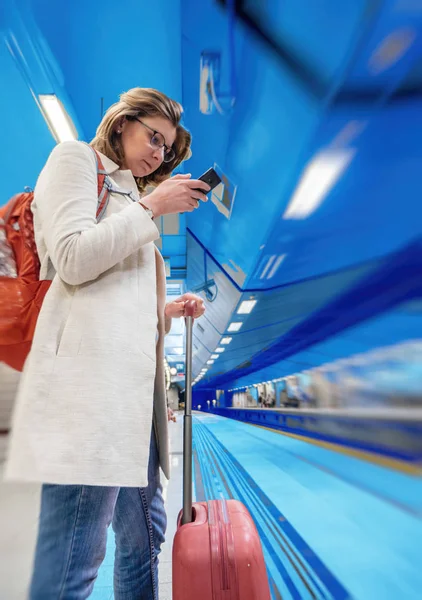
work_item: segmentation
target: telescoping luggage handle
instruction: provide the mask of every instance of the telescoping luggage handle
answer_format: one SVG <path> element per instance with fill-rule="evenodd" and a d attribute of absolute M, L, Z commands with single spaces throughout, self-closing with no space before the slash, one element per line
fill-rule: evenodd
<path fill-rule="evenodd" d="M 182 525 L 192 522 L 192 345 L 193 319 L 196 308 L 196 301 L 192 300 L 187 302 L 185 306 L 186 336 L 186 357 L 185 380 L 185 404 L 184 427 L 184 442 L 183 465 L 183 504 Z"/>

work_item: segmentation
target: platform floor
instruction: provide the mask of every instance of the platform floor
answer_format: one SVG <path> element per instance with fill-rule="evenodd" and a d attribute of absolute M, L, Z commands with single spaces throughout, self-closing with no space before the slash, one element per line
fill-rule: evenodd
<path fill-rule="evenodd" d="M 422 572 L 419 559 L 422 536 L 422 478 L 401 473 L 269 430 L 216 416 L 197 414 L 194 420 L 196 487 L 198 498 L 221 495 L 227 498 L 234 497 L 243 501 L 252 513 L 261 536 L 274 599 L 354 598 L 361 600 L 414 600 L 422 598 Z"/>
<path fill-rule="evenodd" d="M 261 536 L 274 600 L 340 599 L 373 600 L 417 600 L 422 598 L 422 570 L 420 566 L 420 548 L 422 537 L 422 480 L 418 477 L 397 472 L 272 431 L 220 417 L 196 413 L 194 419 L 194 473 L 195 493 L 198 500 L 221 496 L 241 499 L 251 511 Z M 32 560 L 38 517 L 39 487 L 0 483 L 0 600 L 25 600 Z M 177 514 L 181 504 L 182 420 L 179 416 L 178 424 L 171 426 L 172 480 L 164 485 L 169 527 L 160 562 L 160 600 L 171 600 L 171 549 Z M 112 600 L 113 537 L 110 533 L 106 558 L 100 571 L 91 599 Z M 2 450 L 6 440 L 0 437 L 0 476 Z"/>

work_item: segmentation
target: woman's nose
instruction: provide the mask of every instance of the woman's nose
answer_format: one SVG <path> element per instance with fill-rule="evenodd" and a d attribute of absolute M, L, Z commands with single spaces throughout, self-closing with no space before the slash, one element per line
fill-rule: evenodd
<path fill-rule="evenodd" d="M 154 160 L 158 163 L 162 163 L 164 158 L 164 148 L 158 148 L 153 150 L 153 156 Z"/>

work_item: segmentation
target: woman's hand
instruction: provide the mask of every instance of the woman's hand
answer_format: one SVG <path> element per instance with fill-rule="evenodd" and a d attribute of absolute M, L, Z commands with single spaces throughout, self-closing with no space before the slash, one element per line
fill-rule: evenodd
<path fill-rule="evenodd" d="M 176 422 L 176 417 L 172 409 L 168 407 L 167 409 L 168 421 L 169 422 L 171 421 Z"/>
<path fill-rule="evenodd" d="M 205 308 L 203 299 L 196 295 L 191 293 L 187 293 L 180 297 L 176 300 L 167 304 L 165 308 L 165 317 L 168 319 L 173 318 L 177 318 L 185 316 L 185 304 L 189 301 L 194 300 L 196 303 L 196 309 L 194 315 L 194 319 L 201 317 L 205 312 Z"/>
<path fill-rule="evenodd" d="M 150 194 L 142 198 L 142 203 L 148 208 L 152 210 L 154 217 L 158 217 L 167 214 L 190 212 L 199 207 L 199 200 L 207 201 L 208 199 L 206 195 L 211 189 L 209 185 L 200 180 L 192 179 L 190 174 L 179 174 L 164 181 Z"/>

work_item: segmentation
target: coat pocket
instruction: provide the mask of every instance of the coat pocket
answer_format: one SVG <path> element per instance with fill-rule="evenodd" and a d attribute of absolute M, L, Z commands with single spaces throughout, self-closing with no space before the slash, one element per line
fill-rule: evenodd
<path fill-rule="evenodd" d="M 79 355 L 88 357 L 95 356 L 131 355 L 144 356 L 154 364 L 156 360 L 156 342 L 157 320 L 153 315 L 138 314 L 122 319 L 106 320 L 102 322 L 91 322 L 82 334 L 78 350 Z"/>
<path fill-rule="evenodd" d="M 61 357 L 70 357 L 75 356 L 78 354 L 82 336 L 81 328 L 75 322 L 71 310 L 69 313 L 62 329 L 58 336 L 56 352 L 56 356 Z"/>

